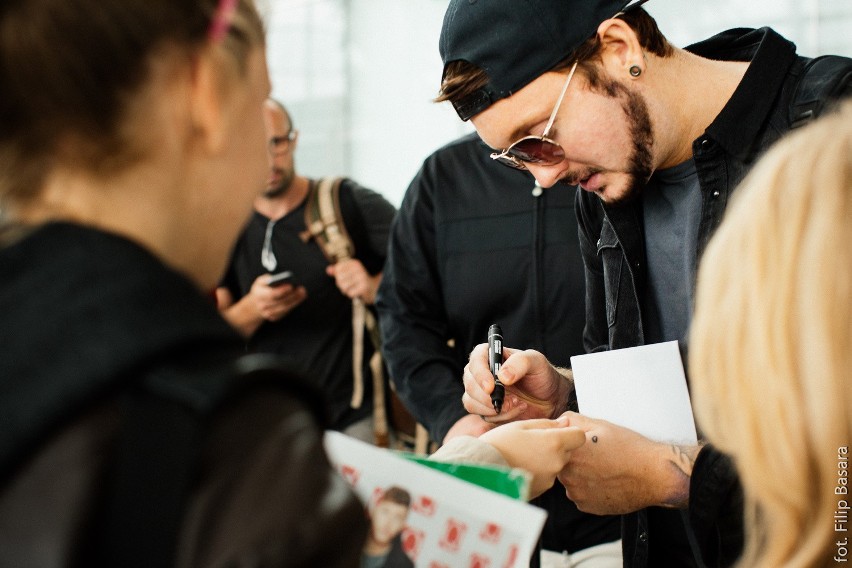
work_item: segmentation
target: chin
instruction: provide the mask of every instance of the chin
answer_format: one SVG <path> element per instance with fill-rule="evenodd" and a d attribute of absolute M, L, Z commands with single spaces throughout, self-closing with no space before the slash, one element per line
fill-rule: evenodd
<path fill-rule="evenodd" d="M 641 186 L 632 181 L 625 186 L 615 187 L 608 185 L 604 186 L 596 193 L 602 201 L 608 205 L 627 205 L 635 202 L 642 195 Z"/>

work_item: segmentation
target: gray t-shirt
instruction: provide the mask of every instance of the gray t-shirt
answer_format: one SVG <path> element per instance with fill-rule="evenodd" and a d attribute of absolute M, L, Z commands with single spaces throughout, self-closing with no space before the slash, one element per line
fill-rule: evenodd
<path fill-rule="evenodd" d="M 694 161 L 691 159 L 671 168 L 655 172 L 643 193 L 643 208 L 648 279 L 648 285 L 645 299 L 646 343 L 677 340 L 684 344 L 688 332 L 693 304 L 698 230 L 701 213 L 702 199 Z"/>

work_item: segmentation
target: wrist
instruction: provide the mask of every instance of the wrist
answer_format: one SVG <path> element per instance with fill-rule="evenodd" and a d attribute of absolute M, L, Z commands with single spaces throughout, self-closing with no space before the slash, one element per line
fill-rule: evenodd
<path fill-rule="evenodd" d="M 554 409 L 554 418 L 569 410 L 573 411 L 577 411 L 576 397 L 573 378 L 573 372 L 570 368 L 554 367 L 555 370 L 560 379 L 557 382 L 557 395 L 556 397 L 557 403 Z"/>
<path fill-rule="evenodd" d="M 656 501 L 660 506 L 672 508 L 684 508 L 688 506 L 689 500 L 690 483 L 695 461 L 701 448 L 699 445 L 660 444 L 655 455 L 659 456 L 658 462 L 662 470 L 657 478 L 661 480 L 658 496 Z"/>

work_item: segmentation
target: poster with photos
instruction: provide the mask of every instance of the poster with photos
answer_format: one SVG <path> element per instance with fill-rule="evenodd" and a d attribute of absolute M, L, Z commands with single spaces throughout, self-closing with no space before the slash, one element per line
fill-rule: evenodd
<path fill-rule="evenodd" d="M 519 568 L 528 566 L 546 518 L 544 510 L 410 460 L 396 452 L 376 447 L 335 432 L 326 432 L 325 447 L 333 466 L 352 487 L 365 505 L 365 513 L 371 521 L 370 533 L 365 545 L 362 566 L 373 568 Z"/>

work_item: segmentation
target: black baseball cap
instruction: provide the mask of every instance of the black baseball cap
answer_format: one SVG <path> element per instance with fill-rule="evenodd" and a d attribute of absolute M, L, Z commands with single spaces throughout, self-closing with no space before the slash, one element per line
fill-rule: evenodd
<path fill-rule="evenodd" d="M 543 73 L 550 70 L 594 34 L 601 22 L 621 12 L 638 7 L 648 0 L 451 0 L 444 17 L 439 43 L 439 48 L 445 69 L 449 62 L 464 60 L 479 67 L 487 73 L 489 81 L 483 88 L 461 101 L 453 101 L 461 120 L 465 121 L 482 111 L 495 102 L 518 91 Z"/>

